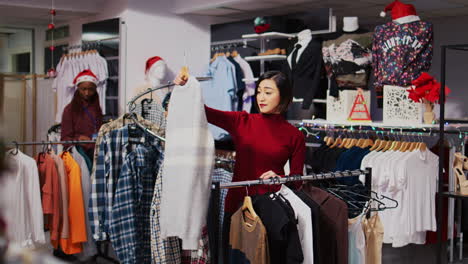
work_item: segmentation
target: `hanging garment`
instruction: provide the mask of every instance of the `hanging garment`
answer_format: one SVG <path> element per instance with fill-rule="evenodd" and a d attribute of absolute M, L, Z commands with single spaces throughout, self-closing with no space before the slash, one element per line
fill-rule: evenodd
<path fill-rule="evenodd" d="M 364 219 L 362 222 L 364 232 L 366 241 L 366 250 L 365 248 L 366 256 L 366 264 L 382 264 L 382 248 L 383 240 L 384 228 L 377 213 L 376 213 L 369 219 Z"/>
<path fill-rule="evenodd" d="M 327 259 L 328 263 L 332 263 L 346 264 L 348 261 L 348 209 L 345 202 L 326 192 L 309 184 L 303 185 L 303 189 L 320 207 L 320 213 L 327 217 L 329 222 L 321 221 L 321 224 L 328 225 L 327 229 L 335 231 L 328 235 L 334 240 L 332 244 L 328 244 L 326 248 L 319 248 L 320 259 Z M 335 258 L 334 262 L 330 262 L 330 258 Z"/>
<path fill-rule="evenodd" d="M 345 34 L 334 40 L 324 41 L 322 49 L 323 57 L 327 74 L 331 81 L 330 84 L 330 95 L 338 98 L 339 90 L 357 88 L 367 89 L 367 83 L 371 68 L 372 58 L 371 48 L 372 46 L 372 32 L 356 34 Z"/>
<path fill-rule="evenodd" d="M 366 264 L 366 244 L 365 237 L 362 224 L 362 214 L 356 217 L 348 220 L 348 240 L 349 238 L 348 247 L 349 245 L 348 252 L 348 264 Z"/>
<path fill-rule="evenodd" d="M 68 207 L 69 203 L 68 182 L 68 178 L 65 169 L 63 161 L 60 157 L 52 153 L 50 156 L 54 161 L 58 173 L 60 186 L 61 199 L 60 201 L 61 215 L 60 239 L 65 239 L 69 238 L 69 226 Z M 55 249 L 57 249 L 59 245 L 60 240 L 55 241 L 53 239 L 51 242 Z"/>
<path fill-rule="evenodd" d="M 165 154 L 163 172 L 163 192 L 161 204 L 161 236 L 164 238 L 176 236 L 182 239 L 182 249 L 187 250 L 197 250 L 202 228 L 206 224 L 206 220 L 211 184 L 211 175 L 214 163 L 214 140 L 209 130 L 204 108 L 201 88 L 195 78 L 191 76 L 185 86 L 176 86 L 172 92 L 169 109 L 166 132 Z"/>
<path fill-rule="evenodd" d="M 181 263 L 184 264 L 207 264 L 211 263 L 209 247 L 210 247 L 209 242 L 208 231 L 207 227 L 204 227 L 202 233 L 202 237 L 199 242 L 199 245 L 197 250 L 186 250 L 182 252 L 182 259 Z"/>
<path fill-rule="evenodd" d="M 224 56 L 218 56 L 215 61 L 211 63 L 205 76 L 212 77 L 211 81 L 202 82 L 203 98 L 206 105 L 213 108 L 226 111 L 231 111 L 235 110 L 232 103 L 234 100 L 237 87 L 235 76 L 235 69 L 231 62 Z M 210 125 L 210 129 L 215 139 L 220 139 L 228 134 L 226 131 L 220 128 Z"/>
<path fill-rule="evenodd" d="M 89 217 L 87 213 L 89 208 L 89 204 L 88 202 L 90 198 L 91 188 L 90 176 L 90 172 L 87 166 L 87 163 L 84 157 L 79 152 L 77 147 L 72 147 L 71 154 L 74 160 L 76 161 L 80 168 L 81 174 L 82 191 L 84 204 L 85 215 L 87 238 L 87 242 L 83 244 L 83 250 L 80 254 L 82 258 L 90 257 L 96 254 L 97 250 L 95 242 L 92 237 L 92 233 L 89 221 Z M 84 155 L 86 158 L 88 156 Z"/>
<path fill-rule="evenodd" d="M 312 235 L 313 245 L 313 253 L 314 263 L 326 263 L 326 261 L 322 261 L 319 256 L 319 248 L 323 247 L 318 243 L 325 244 L 325 243 L 321 237 L 329 237 L 330 232 L 326 231 L 324 225 L 321 225 L 320 214 L 320 206 L 311 199 L 307 194 L 302 191 L 295 191 L 294 193 L 309 207 L 311 211 L 312 221 L 312 231 L 313 237 Z"/>
<path fill-rule="evenodd" d="M 234 57 L 234 59 L 240 66 L 244 74 L 244 78 L 246 79 L 245 84 L 245 90 L 242 96 L 243 102 L 241 111 L 242 110 L 248 112 L 250 112 L 252 105 L 253 100 L 252 96 L 254 96 L 255 92 L 256 84 L 254 80 L 254 75 L 249 63 L 243 59 L 240 55 L 238 55 Z"/>
<path fill-rule="evenodd" d="M 54 142 L 61 141 L 61 125 L 60 124 L 56 125 L 53 126 L 59 126 L 55 128 L 55 131 L 49 129 L 49 131 L 47 137 L 48 141 L 52 141 Z M 51 145 L 51 149 L 53 149 L 54 153 L 59 153 L 63 152 L 63 145 L 59 144 L 53 144 L 55 145 Z"/>
<path fill-rule="evenodd" d="M 284 185 L 282 185 L 281 189 L 277 192 L 289 201 L 293 209 L 296 214 L 295 218 L 299 219 L 298 220 L 298 231 L 304 259 L 303 262 L 313 264 L 314 262 L 313 237 L 314 235 L 312 231 L 312 218 L 310 209 L 294 192 Z"/>
<path fill-rule="evenodd" d="M 6 164 L 8 164 L 9 170 L 4 171 L 0 183 L 0 202 L 2 205 L 2 213 L 7 226 L 6 231 L 9 242 L 16 244 L 21 247 L 33 248 L 45 243 L 43 215 L 38 170 L 35 160 L 18 150 L 16 155 L 11 154 L 17 150 L 10 150 L 6 152 Z"/>
<path fill-rule="evenodd" d="M 239 209 L 231 218 L 230 237 L 229 242 L 231 250 L 230 255 L 230 263 L 243 264 L 266 264 L 270 263 L 270 258 L 268 245 L 267 232 L 259 216 L 254 220 L 244 216 L 243 210 Z"/>
<path fill-rule="evenodd" d="M 373 61 L 374 81 L 373 86 L 377 94 L 378 101 L 380 107 L 382 105 L 383 91 L 383 86 L 387 85 L 406 86 L 410 85 L 413 80 L 417 79 L 422 72 L 428 72 L 431 66 L 433 53 L 433 26 L 431 23 L 417 20 L 409 23 L 400 23 L 393 21 L 387 23 L 376 27 L 373 39 L 372 54 Z"/>
<path fill-rule="evenodd" d="M 124 136 L 119 128 L 124 127 L 126 123 L 132 123 L 128 120 L 124 121 L 124 114 L 121 117 L 111 122 L 102 125 L 97 137 L 91 176 L 91 195 L 88 213 L 93 234 L 93 238 L 97 241 L 102 241 L 107 240 L 108 236 L 109 217 L 112 211 L 112 204 L 114 188 L 114 183 L 120 172 L 123 160 L 127 152 L 122 146 L 128 142 L 128 137 Z M 136 119 L 149 130 L 161 136 L 161 132 L 160 128 L 148 121 L 143 119 L 138 114 Z"/>
<path fill-rule="evenodd" d="M 161 130 L 165 130 L 166 126 L 166 123 L 165 110 L 160 102 L 153 100 L 152 102 L 146 103 L 141 103 L 137 104 L 135 109 L 134 112 L 138 113 L 145 119 L 152 122 L 153 123 L 158 126 Z"/>
<path fill-rule="evenodd" d="M 83 195 L 81 179 L 81 170 L 79 166 L 70 154 L 69 152 L 63 152 L 60 156 L 63 161 L 68 180 L 68 184 L 69 202 L 68 206 L 69 226 L 69 238 L 60 240 L 60 246 L 63 252 L 67 254 L 76 254 L 82 252 L 82 243 L 87 242 L 86 226 Z"/>
<path fill-rule="evenodd" d="M 243 97 L 242 99 L 245 89 L 245 82 L 242 81 L 245 77 L 242 69 L 240 65 L 233 57 L 230 56 L 226 58 L 233 64 L 235 68 L 236 88 L 236 94 L 234 102 L 234 109 L 232 110 L 238 111 L 242 111 L 243 107 Z"/>
<path fill-rule="evenodd" d="M 229 183 L 233 181 L 232 180 L 233 174 L 223 169 L 215 169 L 213 172 L 212 178 L 212 182 L 218 182 L 221 184 Z M 219 219 L 220 227 L 224 226 L 223 225 L 224 214 L 225 200 L 228 190 L 226 189 L 221 189 L 220 194 L 219 211 L 220 209 Z"/>
<path fill-rule="evenodd" d="M 297 228 L 297 223 L 293 209 L 289 208 L 284 202 L 279 199 L 273 200 L 266 194 L 252 197 L 254 209 L 257 214 L 260 218 L 267 231 L 268 246 L 270 257 L 270 263 L 273 264 L 296 263 L 303 263 L 304 258 Z"/>
<path fill-rule="evenodd" d="M 151 206 L 150 222 L 151 224 L 151 249 L 152 263 L 155 264 L 163 263 L 168 264 L 177 264 L 181 263 L 181 249 L 180 240 L 176 237 L 170 237 L 163 239 L 161 235 L 160 218 L 160 209 L 162 190 L 162 166 L 160 166 L 157 174 Z M 164 159 L 164 155 L 165 154 L 161 153 L 161 158 Z"/>
<path fill-rule="evenodd" d="M 133 151 L 129 152 L 125 157 L 120 174 L 116 182 L 115 191 L 110 222 L 110 237 L 112 245 L 121 263 L 131 264 L 132 263 L 151 263 L 151 243 L 150 220 L 151 203 L 154 190 L 156 173 L 161 165 L 161 151 L 158 140 L 141 137 L 132 138 L 122 147 L 128 149 L 132 148 L 131 142 L 140 142 Z M 130 132 L 124 127 L 122 132 L 124 135 Z"/>
<path fill-rule="evenodd" d="M 41 154 L 37 155 L 35 159 L 39 172 L 40 186 L 45 228 L 50 231 L 50 240 L 55 241 L 59 240 L 60 236 L 61 214 L 62 210 L 61 205 L 61 199 L 60 180 L 55 163 L 51 156 L 42 152 Z"/>

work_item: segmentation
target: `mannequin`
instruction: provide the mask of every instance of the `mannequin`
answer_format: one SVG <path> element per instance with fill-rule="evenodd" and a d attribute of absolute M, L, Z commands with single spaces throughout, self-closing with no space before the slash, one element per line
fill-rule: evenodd
<path fill-rule="evenodd" d="M 422 72 L 427 72 L 430 70 L 433 52 L 433 27 L 431 23 L 423 21 L 418 17 L 414 6 L 410 4 L 405 4 L 397 0 L 387 5 L 380 15 L 384 17 L 387 12 L 391 12 L 392 21 L 376 27 L 374 35 L 373 57 L 374 80 L 373 87 L 376 90 L 379 107 L 383 107 L 383 91 L 385 85 L 399 86 L 403 89 L 410 85 L 412 81 L 418 78 Z"/>
<path fill-rule="evenodd" d="M 339 90 L 344 90 L 367 89 L 368 78 L 372 61 L 371 53 L 372 39 L 373 34 L 359 27 L 358 17 L 343 17 L 343 34 L 335 39 L 323 42 L 322 52 L 326 70 L 330 81 L 329 95 L 339 97 Z"/>
<path fill-rule="evenodd" d="M 311 30 L 304 27 L 297 35 L 297 41 L 291 49 L 286 62 L 283 65 L 283 71 L 288 77 L 293 87 L 293 102 L 287 114 L 288 120 L 310 119 L 315 112 L 312 102 L 320 89 L 320 82 L 322 62 L 321 47 L 321 43 L 318 41 L 313 39 Z M 296 60 L 293 62 L 293 57 Z"/>
<path fill-rule="evenodd" d="M 160 128 L 165 128 L 165 112 L 162 106 L 163 99 L 168 91 L 162 90 L 157 90 L 152 93 L 146 94 L 139 99 L 135 112 L 145 118 L 160 126 Z M 160 86 L 163 84 L 167 70 L 167 64 L 161 57 L 155 56 L 147 59 L 145 66 L 145 82 L 134 90 L 136 95 L 145 91 L 150 88 L 155 88 Z"/>
<path fill-rule="evenodd" d="M 160 57 L 157 56 L 149 58 L 146 62 L 145 69 L 145 82 L 141 85 L 140 85 L 134 90 L 136 91 L 135 95 L 145 91 L 149 88 L 156 88 L 162 84 L 166 74 L 167 70 L 167 65 L 165 61 Z M 160 104 L 163 101 L 159 98 L 164 98 L 164 93 L 161 91 L 155 91 L 152 98 L 157 100 Z M 152 94 L 148 94 L 144 96 L 143 95 L 142 99 L 146 98 L 150 99 Z M 155 94 L 157 95 L 155 99 Z"/>

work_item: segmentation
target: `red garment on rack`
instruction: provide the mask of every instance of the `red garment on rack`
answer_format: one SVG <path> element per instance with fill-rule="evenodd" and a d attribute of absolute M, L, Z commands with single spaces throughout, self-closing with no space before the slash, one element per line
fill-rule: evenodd
<path fill-rule="evenodd" d="M 234 141 L 236 152 L 236 160 L 233 177 L 233 182 L 237 181 L 256 180 L 264 173 L 271 170 L 277 174 L 284 176 L 284 166 L 289 159 L 290 165 L 290 175 L 302 175 L 305 158 L 305 153 L 306 149 L 304 135 L 296 128 L 287 122 L 281 114 L 249 114 L 246 112 L 233 112 L 221 111 L 205 106 L 208 122 L 224 129 L 230 133 Z M 235 188 L 228 191 L 225 204 L 225 211 L 229 213 L 234 213 L 239 207 L 247 193 L 245 188 Z M 248 191 L 249 195 L 261 194 L 278 191 L 280 186 L 259 185 L 257 186 L 248 187 Z M 296 187 L 300 186 L 301 182 L 295 182 Z"/>

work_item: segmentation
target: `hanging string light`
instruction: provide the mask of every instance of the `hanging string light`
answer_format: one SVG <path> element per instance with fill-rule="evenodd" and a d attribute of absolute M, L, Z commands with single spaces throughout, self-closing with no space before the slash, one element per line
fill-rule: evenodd
<path fill-rule="evenodd" d="M 52 0 L 51 7 L 49 11 L 50 17 L 50 23 L 48 24 L 48 28 L 51 32 L 51 44 L 49 48 L 51 55 L 51 68 L 47 71 L 47 75 L 52 78 L 56 77 L 57 73 L 55 69 L 54 60 L 54 55 L 55 47 L 54 36 L 55 26 L 54 19 L 56 15 L 56 11 L 54 3 L 54 0 Z"/>

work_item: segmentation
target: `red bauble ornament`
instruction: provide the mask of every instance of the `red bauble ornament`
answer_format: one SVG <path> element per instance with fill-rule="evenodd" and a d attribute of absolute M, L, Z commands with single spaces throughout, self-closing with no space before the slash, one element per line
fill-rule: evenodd
<path fill-rule="evenodd" d="M 50 51 L 54 51 L 55 50 L 55 46 L 51 46 L 49 47 Z"/>
<path fill-rule="evenodd" d="M 55 16 L 56 14 L 56 10 L 54 9 L 52 9 L 48 12 L 52 15 Z"/>
<path fill-rule="evenodd" d="M 49 23 L 48 25 L 48 29 L 51 30 L 55 28 L 55 25 L 53 23 Z"/>
<path fill-rule="evenodd" d="M 47 74 L 49 78 L 53 78 L 57 76 L 57 73 L 55 69 L 53 68 L 52 68 L 48 70 L 47 73 Z"/>

